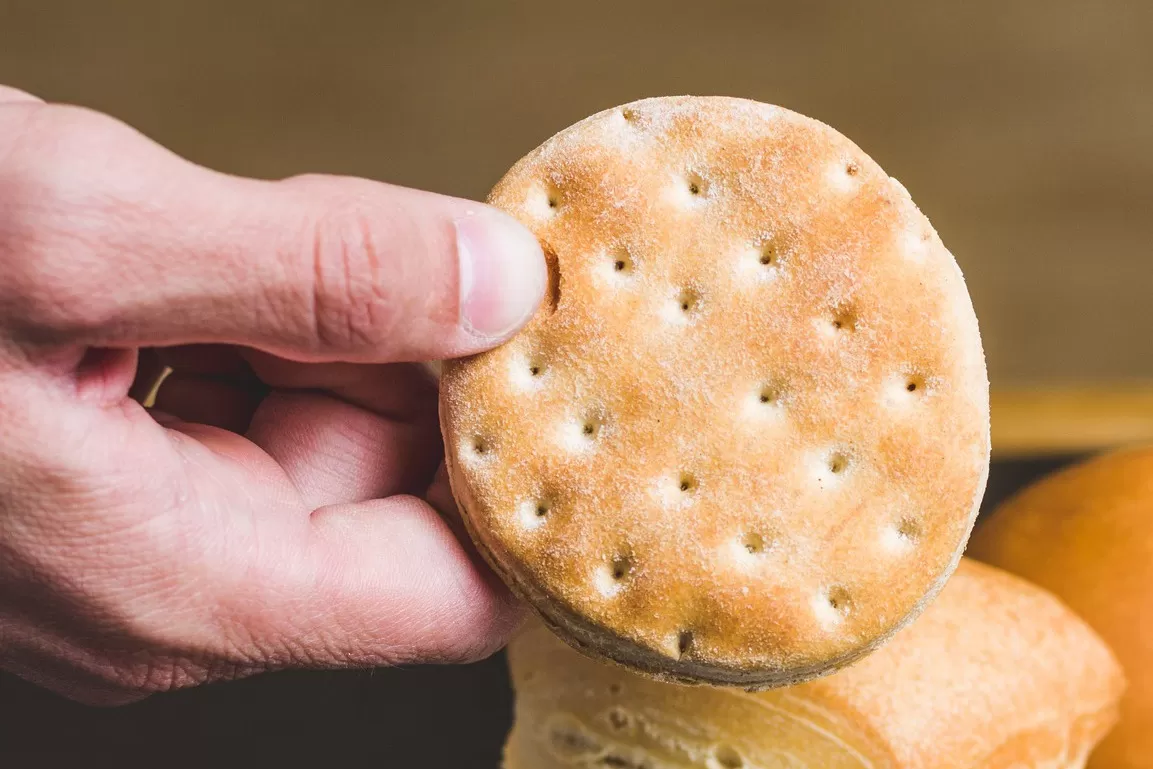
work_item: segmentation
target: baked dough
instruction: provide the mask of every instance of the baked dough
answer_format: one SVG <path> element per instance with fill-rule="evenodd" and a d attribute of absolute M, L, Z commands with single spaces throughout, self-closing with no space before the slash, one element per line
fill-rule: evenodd
<path fill-rule="evenodd" d="M 539 237 L 551 262 L 552 285 L 545 305 L 518 337 L 496 350 L 443 367 L 441 413 L 452 486 L 476 545 L 501 575 L 569 644 L 660 678 L 751 687 L 782 686 L 825 674 L 864 655 L 906 623 L 936 594 L 957 563 L 973 521 L 988 469 L 988 386 L 976 319 L 959 268 L 904 189 L 845 137 L 816 121 L 779 108 L 739 99 L 682 97 L 645 100 L 600 113 L 558 134 L 518 163 L 494 189 L 490 202 L 515 216 Z"/>
<path fill-rule="evenodd" d="M 1153 446 L 1114 452 L 1051 475 L 1002 504 L 976 531 L 971 549 L 973 556 L 1030 579 L 1050 591 L 1079 613 L 1110 645 L 1120 659 L 1131 684 L 1121 705 L 1121 721 L 1094 754 L 1089 766 L 1105 769 L 1153 769 Z"/>
<path fill-rule="evenodd" d="M 752 694 L 729 688 L 686 687 L 657 682 L 582 658 L 536 624 L 513 641 L 509 653 L 516 697 L 515 724 L 506 746 L 505 769 L 1048 769 L 1080 769 L 1090 750 L 1115 721 L 1123 680 L 1116 660 L 1092 630 L 1052 595 L 1004 572 L 966 559 L 938 599 L 915 622 L 873 655 L 834 675 L 796 687 Z"/>

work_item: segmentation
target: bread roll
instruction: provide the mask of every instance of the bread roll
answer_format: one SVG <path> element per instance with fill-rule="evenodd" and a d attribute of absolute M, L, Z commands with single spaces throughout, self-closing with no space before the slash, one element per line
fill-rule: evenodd
<path fill-rule="evenodd" d="M 972 526 L 988 467 L 988 387 L 976 318 L 957 264 L 903 187 L 850 141 L 824 124 L 780 108 L 739 99 L 682 97 L 645 100 L 600 113 L 558 134 L 517 164 L 495 188 L 490 201 L 530 226 L 551 258 L 552 289 L 541 311 L 515 339 L 492 352 L 444 364 L 441 419 L 452 486 L 471 534 L 495 570 L 571 645 L 657 677 L 754 687 L 786 685 L 831 672 L 873 649 L 919 612 L 952 572 Z"/>
<path fill-rule="evenodd" d="M 796 687 L 753 693 L 727 688 L 687 687 L 653 681 L 579 656 L 538 625 L 523 632 L 509 648 L 516 697 L 515 724 L 506 746 L 504 769 L 974 769 L 1071 769 L 1082 766 L 1089 751 L 1115 721 L 1123 680 L 1115 658 L 1091 629 L 1053 596 L 1003 571 L 965 560 L 951 581 L 924 614 L 874 654 L 835 675 Z"/>
<path fill-rule="evenodd" d="M 1121 705 L 1121 721 L 1094 754 L 1090 765 L 1102 769 L 1153 769 L 1153 446 L 1108 454 L 1049 476 L 1006 502 L 976 532 L 971 550 L 973 556 L 1023 576 L 1053 592 L 1077 612 L 1107 641 L 1119 658 L 1131 684 Z"/>

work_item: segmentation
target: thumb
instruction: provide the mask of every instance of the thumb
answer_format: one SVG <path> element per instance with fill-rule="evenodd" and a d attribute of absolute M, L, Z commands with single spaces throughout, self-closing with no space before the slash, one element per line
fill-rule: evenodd
<path fill-rule="evenodd" d="M 0 206 L 7 210 L 0 232 L 4 252 L 17 254 L 0 296 L 0 324 L 48 339 L 103 346 L 159 346 L 211 342 L 247 345 L 297 360 L 396 361 L 456 357 L 499 344 L 532 316 L 545 290 L 548 269 L 536 239 L 510 216 L 480 203 L 351 178 L 311 176 L 270 183 L 211 172 L 179 158 L 119 122 L 87 110 L 51 105 L 17 106 L 28 114 L 0 114 L 0 137 L 19 142 L 22 152 L 0 155 Z"/>

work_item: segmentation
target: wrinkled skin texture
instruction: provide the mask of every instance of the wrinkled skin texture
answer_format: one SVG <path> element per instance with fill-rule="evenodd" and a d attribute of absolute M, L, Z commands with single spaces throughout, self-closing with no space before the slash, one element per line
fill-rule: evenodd
<path fill-rule="evenodd" d="M 77 700 L 95 704 L 123 704 L 162 691 L 291 666 L 345 667 L 476 660 L 498 649 L 519 623 L 522 610 L 463 543 L 443 474 L 434 379 L 410 361 L 469 354 L 499 343 L 513 328 L 486 336 L 461 319 L 455 221 L 499 216 L 479 204 L 353 179 L 307 177 L 269 183 L 233 178 L 188 164 L 112 118 L 0 88 L 0 667 Z M 150 409 L 140 397 L 164 365 L 173 369 Z M 545 269 L 535 242 L 521 256 L 528 275 Z M 499 302 L 489 297 L 480 309 L 491 313 Z"/>

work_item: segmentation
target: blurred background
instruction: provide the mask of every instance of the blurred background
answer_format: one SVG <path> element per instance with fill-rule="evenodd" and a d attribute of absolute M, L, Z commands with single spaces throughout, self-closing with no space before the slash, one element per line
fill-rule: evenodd
<path fill-rule="evenodd" d="M 994 390 L 995 465 L 989 497 L 993 501 L 1037 471 L 1076 453 L 1153 436 L 1153 28 L 1153 4 L 1144 0 L 1015 2 L 972 0 L 966 3 L 688 0 L 589 2 L 321 0 L 0 0 L 0 80 L 50 100 L 79 103 L 115 115 L 194 161 L 228 172 L 274 178 L 308 171 L 353 174 L 479 199 L 514 161 L 558 130 L 593 112 L 641 97 L 684 93 L 737 95 L 782 105 L 823 120 L 849 136 L 911 191 L 965 271 L 982 326 Z M 238 765 L 245 750 L 283 752 L 283 766 L 304 765 L 308 751 L 327 744 L 326 757 L 374 756 L 373 765 L 493 767 L 508 715 L 501 662 L 466 670 L 284 676 L 185 694 L 110 714 L 73 708 L 9 679 L 0 679 L 0 765 L 45 766 L 75 750 L 93 767 L 114 754 L 122 767 L 133 750 L 166 750 L 151 766 L 206 765 L 190 756 L 208 750 L 216 767 Z"/>

